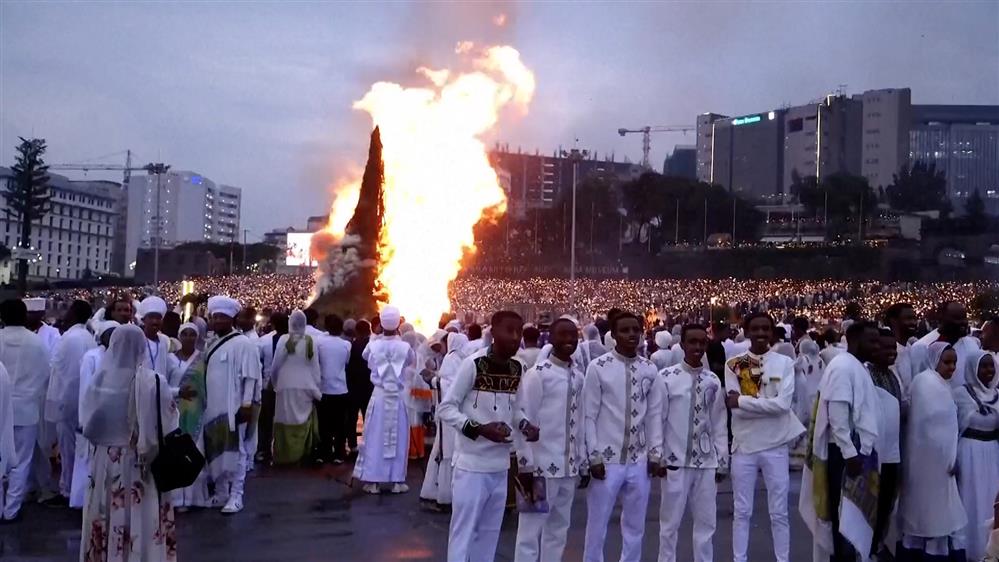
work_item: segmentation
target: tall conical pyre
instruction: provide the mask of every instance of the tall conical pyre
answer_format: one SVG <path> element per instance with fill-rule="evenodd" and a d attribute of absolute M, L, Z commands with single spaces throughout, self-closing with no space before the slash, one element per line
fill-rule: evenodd
<path fill-rule="evenodd" d="M 319 264 L 316 294 L 310 306 L 322 315 L 337 314 L 342 317 L 369 318 L 377 313 L 384 294 L 378 282 L 379 246 L 384 225 L 384 169 L 380 131 L 377 125 L 371 134 L 367 161 L 354 211 L 341 236 L 325 231 L 317 233 L 312 239 L 312 256 Z"/>

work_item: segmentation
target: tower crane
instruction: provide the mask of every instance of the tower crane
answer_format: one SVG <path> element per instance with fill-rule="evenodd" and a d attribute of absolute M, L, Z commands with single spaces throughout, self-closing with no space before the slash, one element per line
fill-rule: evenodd
<path fill-rule="evenodd" d="M 667 125 L 665 126 L 647 126 L 636 129 L 618 128 L 618 134 L 623 137 L 628 134 L 637 133 L 642 133 L 642 147 L 643 155 L 641 165 L 646 171 L 651 169 L 649 157 L 651 146 L 651 133 L 656 132 L 675 132 L 679 131 L 684 133 L 696 130 L 695 126 L 673 126 Z"/>

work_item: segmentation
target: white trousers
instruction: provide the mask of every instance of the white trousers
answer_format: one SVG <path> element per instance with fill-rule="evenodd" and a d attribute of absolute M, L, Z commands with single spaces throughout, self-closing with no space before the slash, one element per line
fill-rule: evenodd
<path fill-rule="evenodd" d="M 604 546 L 609 523 L 617 498 L 621 495 L 623 507 L 621 517 L 622 547 L 621 562 L 639 562 L 641 558 L 642 544 L 651 483 L 646 462 L 628 464 L 605 464 L 606 477 L 604 480 L 592 479 L 587 494 L 587 519 L 583 560 L 587 562 L 604 562 Z"/>
<path fill-rule="evenodd" d="M 453 500 L 450 526 L 447 558 L 448 562 L 492 562 L 494 559 L 506 502 L 508 471 L 483 473 L 466 471 L 455 467 L 453 479 Z"/>
<path fill-rule="evenodd" d="M 252 436 L 246 439 L 245 435 L 249 426 L 249 422 L 242 426 L 240 433 L 241 443 L 243 450 L 245 467 L 246 471 L 252 471 L 254 466 L 254 461 L 259 439 L 258 435 L 258 427 L 253 427 Z"/>
<path fill-rule="evenodd" d="M 237 425 L 237 433 L 240 445 L 240 449 L 237 455 L 237 465 L 234 473 L 225 473 L 215 485 L 215 491 L 212 503 L 219 505 L 224 505 L 232 496 L 237 496 L 242 499 L 244 491 L 245 482 L 247 474 L 247 463 L 245 434 L 247 425 L 245 423 Z"/>
<path fill-rule="evenodd" d="M 80 509 L 84 506 L 86 490 L 89 486 L 90 469 L 89 454 L 90 444 L 82 434 L 76 433 L 76 452 L 72 474 L 70 499 L 69 506 L 72 508 Z"/>
<path fill-rule="evenodd" d="M 546 478 L 547 500 L 549 507 L 549 513 L 521 513 L 519 517 L 514 562 L 560 562 L 564 551 L 573 500 L 578 481 L 576 477 Z"/>
<path fill-rule="evenodd" d="M 14 426 L 14 440 L 16 461 L 10 469 L 8 477 L 8 484 L 3 503 L 2 518 L 10 520 L 17 516 L 21 508 L 27 489 L 35 449 L 38 428 L 37 424 L 29 426 Z"/>
<path fill-rule="evenodd" d="M 44 420 L 44 416 L 40 416 L 36 429 L 36 446 L 33 453 L 28 486 L 25 491 L 36 491 L 40 499 L 45 499 L 55 494 L 58 488 L 52 477 L 52 470 L 51 459 L 57 440 L 56 423 Z"/>
<path fill-rule="evenodd" d="M 56 424 L 57 440 L 59 449 L 60 461 L 59 493 L 63 496 L 67 498 L 71 495 L 73 470 L 75 462 L 76 450 L 76 441 L 77 435 L 74 424 L 66 422 L 59 422 Z"/>
<path fill-rule="evenodd" d="M 716 526 L 716 500 L 717 486 L 715 480 L 716 469 L 679 468 L 675 471 L 669 471 L 661 486 L 659 562 L 676 562 L 676 550 L 679 528 L 687 505 L 691 506 L 693 529 L 693 562 L 713 562 L 713 546 L 712 541 Z"/>
<path fill-rule="evenodd" d="M 734 501 L 733 530 L 733 562 L 747 562 L 750 520 L 753 510 L 755 486 L 758 471 L 762 471 L 768 495 L 768 504 L 775 557 L 777 562 L 789 562 L 789 524 L 787 508 L 787 501 L 789 485 L 789 448 L 785 445 L 751 454 L 737 453 L 732 454 L 731 472 Z"/>

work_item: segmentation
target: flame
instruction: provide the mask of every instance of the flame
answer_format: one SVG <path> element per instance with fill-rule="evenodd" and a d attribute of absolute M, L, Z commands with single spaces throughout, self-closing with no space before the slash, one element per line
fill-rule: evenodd
<path fill-rule="evenodd" d="M 361 183 L 361 170 L 352 172 L 348 179 L 339 181 L 333 190 L 335 194 L 329 215 L 328 223 L 325 230 L 337 236 L 342 235 L 349 221 L 358 202 Z"/>
<path fill-rule="evenodd" d="M 378 82 L 353 106 L 368 113 L 381 132 L 385 178 L 384 192 L 385 222 L 380 246 L 381 262 L 378 278 L 389 299 L 420 332 L 427 333 L 435 329 L 441 314 L 450 310 L 447 287 L 458 276 L 464 251 L 474 251 L 473 227 L 483 216 L 505 213 L 507 198 L 488 159 L 487 147 L 480 137 L 496 125 L 504 107 L 518 107 L 525 114 L 536 87 L 533 73 L 522 63 L 518 50 L 508 46 L 496 46 L 477 51 L 471 42 L 461 42 L 454 51 L 461 56 L 474 56 L 469 72 L 423 68 L 416 70 L 431 83 L 426 87 L 405 87 L 391 82 Z M 342 234 L 352 209 L 340 208 L 338 197 L 331 214 L 328 232 Z"/>

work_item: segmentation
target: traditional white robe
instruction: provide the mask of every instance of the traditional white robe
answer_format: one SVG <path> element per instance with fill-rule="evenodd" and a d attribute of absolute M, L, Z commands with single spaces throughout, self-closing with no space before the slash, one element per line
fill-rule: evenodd
<path fill-rule="evenodd" d="M 955 372 L 948 382 L 953 389 L 965 384 L 965 366 L 971 353 L 980 349 L 981 345 L 978 339 L 971 336 L 965 336 L 957 341 L 953 346 L 958 356 Z M 920 373 L 928 369 L 935 369 L 936 365 L 930 365 L 931 359 L 928 349 L 930 344 L 939 341 L 939 330 L 933 330 L 911 346 L 912 373 Z"/>
<path fill-rule="evenodd" d="M 5 367 L 0 362 L 0 480 L 6 479 L 10 470 L 16 462 L 13 429 L 13 390 L 10 378 Z"/>
<path fill-rule="evenodd" d="M 430 455 L 420 496 L 423 500 L 431 500 L 443 505 L 450 505 L 452 501 L 453 456 L 456 444 L 457 430 L 441 420 L 439 407 L 454 381 L 461 363 L 466 356 L 463 347 L 468 341 L 463 334 L 451 333 L 447 340 L 448 352 L 441 361 L 438 371 L 432 382 L 432 386 L 437 389 L 438 398 L 437 423 L 437 432 Z"/>
<path fill-rule="evenodd" d="M 51 363 L 51 373 L 46 402 L 46 419 L 55 423 L 61 459 L 61 474 L 59 482 L 60 493 L 67 498 L 71 494 L 72 477 L 76 454 L 77 429 L 79 425 L 78 409 L 79 403 L 80 366 L 84 355 L 97 345 L 93 337 L 83 324 L 76 324 L 67 330 L 56 346 Z"/>
<path fill-rule="evenodd" d="M 380 483 L 401 483 L 405 481 L 408 460 L 409 428 L 404 390 L 408 387 L 408 380 L 415 375 L 416 356 L 411 346 L 398 336 L 386 336 L 370 340 L 362 354 L 371 371 L 371 380 L 374 388 L 365 416 L 364 437 L 353 473 L 354 477 L 363 482 Z"/>
<path fill-rule="evenodd" d="M 86 490 L 89 484 L 90 470 L 90 444 L 78 429 L 76 437 L 76 455 L 73 470 L 69 505 L 73 508 L 83 508 Z M 104 347 L 98 346 L 86 352 L 81 360 L 79 382 L 78 405 L 82 403 L 86 392 L 92 383 L 95 374 L 106 351 Z"/>
<path fill-rule="evenodd" d="M 179 385 L 179 381 L 171 381 L 170 377 L 173 371 L 171 359 L 171 347 L 170 338 L 162 333 L 157 333 L 157 340 L 155 342 L 147 338 L 144 340 L 145 350 L 142 365 L 166 378 L 172 389 Z"/>

